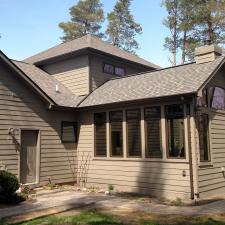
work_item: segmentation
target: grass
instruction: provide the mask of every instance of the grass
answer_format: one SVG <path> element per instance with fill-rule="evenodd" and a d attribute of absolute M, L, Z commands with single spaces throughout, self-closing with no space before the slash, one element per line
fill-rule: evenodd
<path fill-rule="evenodd" d="M 219 218 L 214 219 L 206 217 L 184 218 L 184 217 L 169 216 L 167 220 L 161 220 L 160 217 L 145 217 L 141 215 L 134 217 L 136 218 L 129 219 L 129 222 L 127 222 L 127 217 L 125 218 L 119 216 L 113 215 L 115 216 L 100 213 L 95 210 L 89 210 L 78 214 L 66 216 L 62 214 L 43 217 L 25 222 L 18 223 L 15 225 L 225 225 L 225 222 L 219 221 Z M 4 225 L 8 223 L 5 223 L 0 221 L 0 225 Z M 155 221 L 161 221 L 159 222 L 153 222 Z"/>

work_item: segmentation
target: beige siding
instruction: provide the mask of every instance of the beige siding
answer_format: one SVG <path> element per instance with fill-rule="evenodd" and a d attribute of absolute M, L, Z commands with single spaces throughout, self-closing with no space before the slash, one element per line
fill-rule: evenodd
<path fill-rule="evenodd" d="M 76 155 L 76 146 L 66 145 L 61 143 L 61 120 L 70 121 L 75 121 L 76 117 L 74 113 L 70 112 L 65 112 L 49 111 L 47 107 L 31 89 L 18 79 L 14 72 L 10 71 L 0 63 L 0 143 L 1 141 L 0 150 L 0 164 L 4 164 L 7 169 L 17 175 L 19 175 L 19 159 L 20 133 L 20 129 L 35 129 L 40 130 L 40 180 L 41 184 L 46 184 L 48 177 L 51 177 L 52 181 L 57 183 L 64 182 L 73 181 L 72 170 L 76 165 L 74 155 Z M 8 134 L 9 128 L 14 128 L 16 131 L 15 140 Z"/>
<path fill-rule="evenodd" d="M 80 56 L 78 57 L 54 63 L 47 65 L 44 66 L 43 69 L 52 75 L 58 80 L 62 83 L 74 93 L 74 94 L 79 95 L 85 95 L 89 93 L 89 65 L 88 56 Z"/>
<path fill-rule="evenodd" d="M 103 65 L 104 63 L 108 63 L 113 65 L 118 66 L 125 68 L 127 76 L 128 75 L 133 74 L 141 72 L 146 71 L 146 68 L 136 66 L 128 64 L 127 64 L 124 62 L 120 62 L 108 57 L 99 56 L 95 55 L 97 56 L 91 56 L 90 61 L 91 61 L 90 65 L 91 75 L 92 79 L 91 77 L 92 90 L 96 89 L 98 87 L 102 84 L 106 82 L 108 80 L 119 76 L 112 75 L 105 73 L 103 73 Z"/>
<path fill-rule="evenodd" d="M 80 133 L 78 147 L 78 156 L 79 168 L 83 168 L 82 179 L 78 178 L 79 181 L 86 180 L 88 185 L 91 186 L 102 187 L 107 188 L 108 184 L 113 184 L 117 190 L 129 192 L 135 192 L 158 196 L 159 197 L 174 198 L 179 197 L 186 198 L 190 198 L 190 174 L 188 161 L 186 162 L 173 162 L 156 160 L 151 162 L 140 159 L 127 159 L 105 158 L 100 159 L 98 158 L 93 158 L 94 152 L 94 130 L 92 122 L 92 113 L 85 112 L 87 113 L 80 113 L 78 116 L 80 124 Z M 182 176 L 184 170 L 186 173 L 186 177 Z"/>
<path fill-rule="evenodd" d="M 225 112 L 221 111 L 211 110 L 209 113 L 211 122 L 210 129 L 210 147 L 212 162 L 207 166 L 202 166 L 200 165 L 198 173 L 199 185 L 199 189 L 200 197 L 203 198 L 218 195 L 225 194 L 225 174 L 222 173 L 221 168 L 225 166 Z M 224 75 L 221 70 L 212 81 L 207 85 L 209 86 L 214 85 L 219 86 L 225 88 L 225 79 Z"/>

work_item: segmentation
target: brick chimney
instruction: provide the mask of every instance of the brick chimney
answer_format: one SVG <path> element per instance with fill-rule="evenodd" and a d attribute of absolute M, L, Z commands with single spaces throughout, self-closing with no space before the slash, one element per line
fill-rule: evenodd
<path fill-rule="evenodd" d="M 222 49 L 216 45 L 212 45 L 214 44 L 210 45 L 206 45 L 199 47 L 198 46 L 195 50 L 195 60 L 197 64 L 199 64 L 214 61 L 217 57 L 222 55 Z"/>

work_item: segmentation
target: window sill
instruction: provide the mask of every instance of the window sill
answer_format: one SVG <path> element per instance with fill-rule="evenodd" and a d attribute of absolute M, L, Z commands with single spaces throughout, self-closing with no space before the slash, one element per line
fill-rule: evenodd
<path fill-rule="evenodd" d="M 200 162 L 199 164 L 199 168 L 206 168 L 213 167 L 213 164 L 210 160 L 209 162 Z"/>
<path fill-rule="evenodd" d="M 185 159 L 162 159 L 156 158 L 152 159 L 148 158 L 124 158 L 108 157 L 94 157 L 93 160 L 96 161 L 122 161 L 139 162 L 154 162 L 171 163 L 190 163 Z"/>

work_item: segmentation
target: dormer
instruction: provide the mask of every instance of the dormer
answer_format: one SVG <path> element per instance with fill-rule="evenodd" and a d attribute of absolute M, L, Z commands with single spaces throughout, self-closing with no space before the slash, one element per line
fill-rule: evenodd
<path fill-rule="evenodd" d="M 53 76 L 76 95 L 87 95 L 108 80 L 113 78 L 125 76 L 137 73 L 149 71 L 158 69 L 159 67 L 147 61 L 127 52 L 122 50 L 95 37 L 90 35 L 87 35 L 69 42 L 63 43 L 38 54 L 26 59 L 26 62 L 34 64 Z"/>

